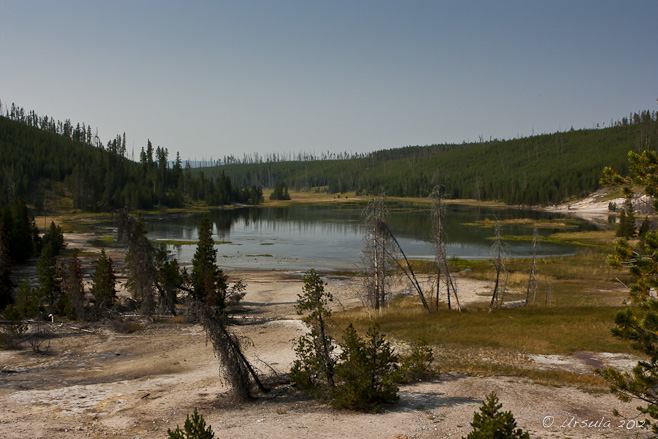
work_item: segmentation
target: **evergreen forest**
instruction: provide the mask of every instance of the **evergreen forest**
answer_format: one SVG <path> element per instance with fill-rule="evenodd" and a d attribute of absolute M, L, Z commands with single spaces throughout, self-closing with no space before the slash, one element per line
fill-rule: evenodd
<path fill-rule="evenodd" d="M 544 205 L 560 203 L 573 198 L 583 197 L 599 188 L 601 169 L 607 165 L 624 174 L 628 169 L 628 151 L 658 150 L 658 119 L 655 112 L 643 111 L 625 117 L 606 128 L 572 130 L 509 140 L 493 140 L 457 145 L 412 146 L 375 152 L 365 155 L 316 156 L 312 154 L 287 155 L 247 156 L 241 161 L 231 157 L 225 159 L 225 165 L 192 171 L 212 176 L 225 175 L 237 184 L 261 186 L 271 188 L 284 184 L 296 191 L 315 190 L 333 193 L 355 192 L 359 194 L 376 195 L 383 192 L 390 196 L 413 197 L 427 197 L 435 186 L 440 186 L 447 197 L 457 199 L 495 200 L 517 205 Z"/>
<path fill-rule="evenodd" d="M 46 116 L 41 117 L 32 111 L 28 113 L 13 104 L 4 116 L 0 116 L 0 206 L 10 203 L 12 199 L 19 198 L 34 206 L 37 212 L 53 199 L 71 199 L 73 208 L 88 211 L 108 211 L 125 207 L 133 209 L 150 209 L 154 207 L 181 207 L 190 202 L 204 202 L 210 206 L 238 203 L 257 204 L 262 201 L 262 188 L 254 186 L 242 188 L 233 184 L 229 178 L 220 172 L 207 179 L 201 171 L 193 176 L 189 164 L 183 165 L 178 153 L 173 162 L 169 160 L 169 150 L 159 146 L 154 148 L 150 141 L 141 150 L 138 163 L 127 158 L 125 133 L 102 143 L 97 134 L 92 136 L 92 128 L 82 123 L 75 126 L 68 120 L 63 123 Z"/>

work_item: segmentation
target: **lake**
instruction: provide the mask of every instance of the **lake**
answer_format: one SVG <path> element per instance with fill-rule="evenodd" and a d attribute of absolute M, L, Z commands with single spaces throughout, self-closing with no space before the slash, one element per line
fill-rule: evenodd
<path fill-rule="evenodd" d="M 209 214 L 213 225 L 213 234 L 217 244 L 219 266 L 231 268 L 305 270 L 311 268 L 326 270 L 353 269 L 357 267 L 363 246 L 363 230 L 361 214 L 364 204 L 344 203 L 328 205 L 293 205 L 289 207 L 255 207 L 214 211 Z M 562 230 L 566 224 L 569 230 L 593 229 L 594 225 L 555 214 L 521 209 L 472 207 L 460 205 L 447 205 L 445 219 L 448 256 L 469 259 L 490 259 L 493 233 L 492 221 L 509 221 L 501 226 L 502 235 L 533 235 L 532 225 L 509 224 L 510 220 L 533 219 L 548 223 L 538 230 L 543 237 Z M 409 259 L 433 259 L 434 255 L 431 239 L 430 207 L 396 202 L 388 206 L 390 213 L 389 224 Z M 156 241 L 177 241 L 176 245 L 168 244 L 167 248 L 182 262 L 190 262 L 195 251 L 198 227 L 202 214 L 188 213 L 184 214 L 145 215 L 149 238 Z M 507 257 L 515 258 L 532 256 L 532 241 L 504 240 L 504 247 Z M 567 244 L 539 243 L 538 256 L 573 255 L 576 247 Z M 552 228 L 550 221 L 561 223 Z"/>

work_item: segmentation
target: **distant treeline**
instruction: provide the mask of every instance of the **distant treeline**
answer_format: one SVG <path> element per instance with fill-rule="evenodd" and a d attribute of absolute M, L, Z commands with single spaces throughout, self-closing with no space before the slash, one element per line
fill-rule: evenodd
<path fill-rule="evenodd" d="M 169 207 L 182 207 L 186 201 L 204 201 L 209 205 L 220 205 L 232 203 L 244 203 L 257 204 L 262 200 L 262 190 L 256 186 L 241 188 L 232 184 L 231 179 L 220 173 L 206 179 L 202 173 L 192 176 L 191 166 L 183 166 L 178 153 L 172 166 L 168 160 L 168 149 L 159 147 L 154 148 L 150 141 L 141 151 L 139 164 L 126 158 L 126 135 L 119 135 L 103 144 L 89 125 L 72 124 L 68 119 L 63 123 L 46 116 L 39 116 L 33 111 L 28 112 L 12 104 L 3 117 L 0 103 L 0 207 L 18 196 L 39 208 L 46 202 L 46 194 L 70 198 L 74 208 L 92 211 L 112 210 L 118 208 L 148 209 L 157 205 Z"/>
<path fill-rule="evenodd" d="M 355 156 L 347 159 L 258 162 L 234 164 L 204 169 L 205 176 L 224 174 L 237 184 L 262 186 L 272 188 L 279 184 L 286 184 L 294 190 L 317 189 L 334 193 L 355 191 L 359 194 L 377 194 L 384 192 L 390 196 L 427 196 L 435 186 L 441 186 L 447 197 L 502 201 L 510 204 L 543 205 L 562 202 L 571 198 L 585 196 L 598 188 L 603 167 L 610 166 L 622 173 L 627 171 L 627 153 L 631 150 L 658 149 L 658 120 L 655 113 L 644 111 L 611 123 L 611 127 L 600 129 L 575 130 L 508 140 L 492 140 L 485 142 L 456 145 L 413 146 L 374 152 L 366 156 Z"/>

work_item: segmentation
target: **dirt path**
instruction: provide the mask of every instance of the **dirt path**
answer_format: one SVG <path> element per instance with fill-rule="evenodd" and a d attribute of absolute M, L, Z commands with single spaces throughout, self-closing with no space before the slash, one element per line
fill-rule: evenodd
<path fill-rule="evenodd" d="M 153 324 L 131 334 L 121 334 L 108 327 L 55 324 L 47 325 L 54 334 L 48 355 L 35 354 L 27 347 L 19 351 L 0 351 L 0 438 L 166 438 L 167 429 L 183 424 L 186 415 L 197 407 L 219 437 L 244 438 L 332 438 L 336 437 L 385 438 L 416 438 L 461 437 L 469 432 L 472 417 L 486 394 L 495 390 L 506 410 L 512 410 L 520 427 L 530 431 L 533 437 L 609 438 L 635 437 L 636 429 L 619 428 L 620 421 L 611 417 L 611 410 L 618 407 L 629 416 L 635 416 L 634 405 L 624 405 L 607 393 L 591 394 L 572 388 L 542 386 L 520 378 L 467 376 L 446 374 L 439 381 L 400 387 L 400 402 L 387 407 L 379 415 L 338 412 L 294 392 L 281 390 L 249 404 L 236 407 L 223 403 L 221 395 L 224 389 L 218 378 L 218 364 L 201 328 L 190 324 Z M 231 279 L 244 279 L 248 285 L 244 303 L 251 311 L 235 331 L 252 339 L 246 353 L 259 368 L 266 370 L 261 360 L 281 372 L 288 372 L 294 357 L 292 341 L 305 330 L 294 310 L 294 303 L 302 288 L 301 273 L 262 272 L 231 273 Z M 349 307 L 359 303 L 354 281 L 341 278 L 329 279 L 329 288 L 340 302 L 336 307 Z M 484 291 L 488 286 L 469 281 L 460 285 L 460 291 L 470 291 L 463 300 L 487 300 L 476 291 Z M 584 427 L 579 424 L 586 420 L 600 423 Z"/>

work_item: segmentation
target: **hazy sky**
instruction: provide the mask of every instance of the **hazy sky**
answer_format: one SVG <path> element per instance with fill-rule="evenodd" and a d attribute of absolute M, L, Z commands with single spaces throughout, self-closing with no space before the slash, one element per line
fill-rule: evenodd
<path fill-rule="evenodd" d="M 588 128 L 644 109 L 657 110 L 658 86 L 658 1 L 552 0 L 483 1 L 289 0 L 249 1 L 0 0 L 0 99 L 62 120 L 66 118 L 98 127 L 103 142 L 125 131 L 129 148 L 138 152 L 148 140 L 190 160 L 251 152 L 345 151 L 358 152 L 412 145 L 512 137 L 575 128 Z"/>

